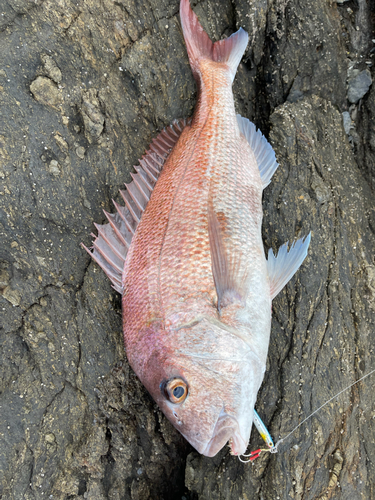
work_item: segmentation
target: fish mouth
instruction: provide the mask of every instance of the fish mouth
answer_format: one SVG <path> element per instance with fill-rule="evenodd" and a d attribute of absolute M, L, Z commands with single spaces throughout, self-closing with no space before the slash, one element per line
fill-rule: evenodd
<path fill-rule="evenodd" d="M 201 453 L 208 457 L 213 457 L 219 452 L 228 441 L 230 441 L 231 453 L 234 455 L 240 455 L 246 452 L 247 447 L 247 443 L 241 436 L 239 430 L 239 426 L 236 418 L 229 415 L 222 410 L 217 421 L 213 432 L 213 436 L 207 444 Z"/>

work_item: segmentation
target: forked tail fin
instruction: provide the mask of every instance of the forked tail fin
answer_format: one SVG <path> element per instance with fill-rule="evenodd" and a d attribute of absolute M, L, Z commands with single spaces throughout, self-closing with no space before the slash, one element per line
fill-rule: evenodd
<path fill-rule="evenodd" d="M 241 28 L 235 33 L 226 39 L 213 43 L 208 36 L 201 25 L 195 13 L 192 11 L 189 0 L 181 0 L 180 7 L 180 12 L 181 22 L 188 53 L 190 64 L 195 77 L 199 76 L 199 64 L 202 59 L 209 59 L 213 61 L 227 64 L 233 81 L 235 76 L 238 65 L 246 48 L 248 41 L 248 33 Z"/>

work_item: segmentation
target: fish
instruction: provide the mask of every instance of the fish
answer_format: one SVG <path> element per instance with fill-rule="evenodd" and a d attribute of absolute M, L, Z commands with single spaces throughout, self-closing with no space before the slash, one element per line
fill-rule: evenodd
<path fill-rule="evenodd" d="M 197 103 L 192 118 L 175 120 L 154 139 L 132 174 L 133 181 L 120 191 L 125 206 L 115 203 L 116 214 L 105 213 L 109 223 L 96 226 L 98 233 L 91 248 L 83 247 L 103 269 L 122 298 L 123 331 L 126 356 L 132 368 L 164 414 L 174 426 L 198 452 L 212 458 L 228 443 L 233 455 L 244 455 L 249 442 L 257 394 L 264 376 L 270 336 L 272 300 L 296 272 L 306 257 L 311 234 L 289 246 L 286 242 L 275 255 L 271 248 L 266 259 L 262 238 L 262 193 L 278 166 L 273 149 L 261 132 L 247 119 L 236 114 L 231 84 L 248 43 L 248 34 L 241 28 L 228 38 L 213 43 L 201 25 L 188 0 L 180 0 L 181 24 L 191 68 L 198 90 Z"/>

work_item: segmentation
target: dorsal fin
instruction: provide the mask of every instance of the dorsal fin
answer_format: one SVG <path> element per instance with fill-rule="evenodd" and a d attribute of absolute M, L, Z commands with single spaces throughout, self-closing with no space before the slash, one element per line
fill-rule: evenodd
<path fill-rule="evenodd" d="M 117 211 L 114 215 L 104 211 L 109 223 L 101 225 L 94 224 L 98 231 L 98 236 L 92 235 L 94 237 L 93 246 L 89 249 L 81 243 L 82 246 L 106 273 L 116 291 L 122 294 L 122 273 L 128 249 L 137 226 L 146 207 L 164 164 L 186 125 L 190 123 L 189 119 L 174 120 L 170 126 L 165 128 L 152 142 L 149 149 L 139 162 L 139 165 L 134 167 L 137 173 L 131 175 L 133 179 L 129 184 L 125 184 L 126 190 L 119 190 L 126 205 L 124 207 L 113 202 Z"/>
<path fill-rule="evenodd" d="M 278 166 L 276 159 L 275 153 L 271 145 L 263 135 L 259 129 L 257 130 L 254 124 L 247 119 L 238 114 L 237 115 L 237 121 L 240 131 L 245 137 L 254 153 L 260 173 L 264 190 L 271 181 L 271 179 Z"/>
<path fill-rule="evenodd" d="M 242 268 L 240 255 L 230 257 L 225 245 L 225 229 L 217 214 L 215 212 L 213 206 L 212 201 L 208 202 L 208 228 L 212 266 L 212 271 L 217 294 L 217 306 L 219 313 L 224 308 L 232 304 L 237 303 L 243 304 L 245 299 L 245 288 L 246 274 Z"/>

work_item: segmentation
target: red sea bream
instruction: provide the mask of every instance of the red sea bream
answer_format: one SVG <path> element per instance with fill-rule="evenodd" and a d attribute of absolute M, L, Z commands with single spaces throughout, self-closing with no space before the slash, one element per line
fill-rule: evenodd
<path fill-rule="evenodd" d="M 253 410 L 265 370 L 271 325 L 271 301 L 295 273 L 306 256 L 310 238 L 299 240 L 287 251 L 287 243 L 280 248 L 277 257 L 270 251 L 266 260 L 261 234 L 262 216 L 262 191 L 269 183 L 277 165 L 272 147 L 252 123 L 235 112 L 232 88 L 236 70 L 248 43 L 248 34 L 241 29 L 230 37 L 213 44 L 190 7 L 189 0 L 182 0 L 180 7 L 181 21 L 191 67 L 198 86 L 198 101 L 192 119 L 175 121 L 155 139 L 137 167 L 132 182 L 122 194 L 126 206 L 116 204 L 117 214 L 107 214 L 109 224 L 99 226 L 91 255 L 109 276 L 116 290 L 122 293 L 123 329 L 128 362 L 168 419 L 200 453 L 212 458 L 229 440 L 232 454 L 245 454 L 253 422 Z"/>

